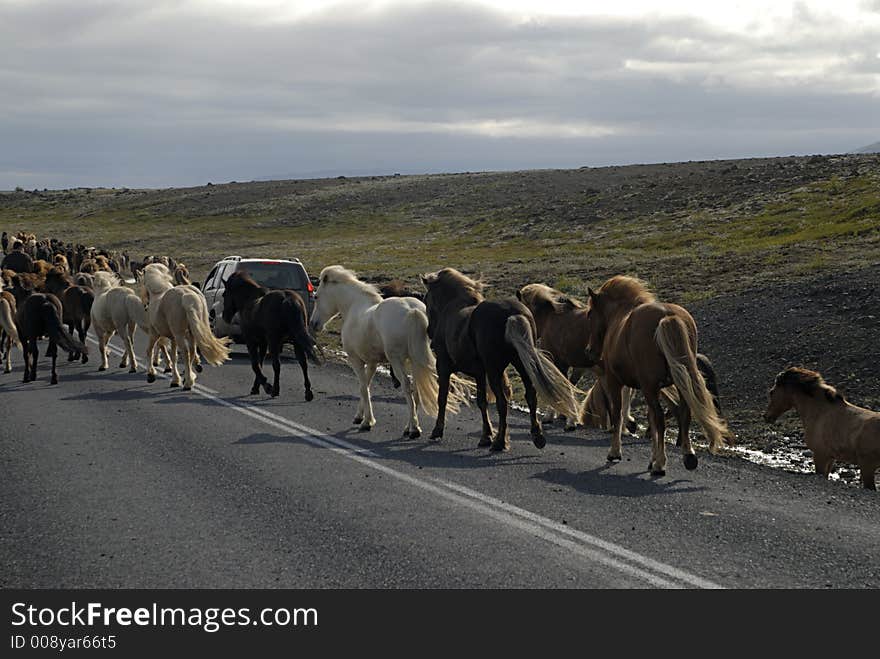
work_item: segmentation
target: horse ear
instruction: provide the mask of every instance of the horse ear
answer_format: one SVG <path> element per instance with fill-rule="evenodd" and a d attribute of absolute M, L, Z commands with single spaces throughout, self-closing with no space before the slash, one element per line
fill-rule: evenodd
<path fill-rule="evenodd" d="M 598 299 L 598 295 L 593 290 L 593 289 L 588 287 L 588 293 L 589 297 L 592 302 L 596 302 Z"/>
<path fill-rule="evenodd" d="M 521 290 L 517 290 L 516 293 L 516 298 L 521 301 L 523 300 Z"/>

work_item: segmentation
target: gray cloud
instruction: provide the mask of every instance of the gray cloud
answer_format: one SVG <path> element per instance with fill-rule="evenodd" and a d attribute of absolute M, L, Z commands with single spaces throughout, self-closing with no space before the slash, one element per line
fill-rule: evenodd
<path fill-rule="evenodd" d="M 0 2 L 0 83 L 8 100 L 0 108 L 0 188 L 81 185 L 177 185 L 323 171 L 435 171 L 545 167 L 847 150 L 878 139 L 880 108 L 880 28 L 869 20 L 855 24 L 802 7 L 770 35 L 728 32 L 688 17 L 659 19 L 549 18 L 518 21 L 497 11 L 446 3 L 368 10 L 352 7 L 323 12 L 294 21 L 267 21 L 252 12 L 209 10 L 209 5 L 153 2 Z"/>

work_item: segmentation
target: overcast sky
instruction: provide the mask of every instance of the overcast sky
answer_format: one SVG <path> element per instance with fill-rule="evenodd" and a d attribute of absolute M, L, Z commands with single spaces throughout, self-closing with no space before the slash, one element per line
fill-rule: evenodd
<path fill-rule="evenodd" d="M 455 2 L 231 0 L 0 0 L 0 189 L 87 186 L 161 187 L 325 174 L 446 172 L 558 167 L 848 151 L 880 139 L 880 0 L 773 2 L 644 1 L 476 0 Z"/>

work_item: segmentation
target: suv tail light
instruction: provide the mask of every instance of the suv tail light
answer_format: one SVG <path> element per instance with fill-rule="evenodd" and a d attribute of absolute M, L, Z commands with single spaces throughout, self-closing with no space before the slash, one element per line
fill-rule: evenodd
<path fill-rule="evenodd" d="M 315 289 L 311 281 L 308 281 L 307 284 L 307 288 L 308 292 L 313 294 L 315 291 Z"/>

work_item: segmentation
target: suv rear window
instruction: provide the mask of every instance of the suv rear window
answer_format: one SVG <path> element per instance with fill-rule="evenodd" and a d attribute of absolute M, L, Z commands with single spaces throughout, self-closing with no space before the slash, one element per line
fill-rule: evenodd
<path fill-rule="evenodd" d="M 297 264 L 280 262 L 244 262 L 239 264 L 237 270 L 247 272 L 260 284 L 268 288 L 281 289 L 292 289 L 303 290 L 307 289 L 307 282 L 303 268 Z"/>

